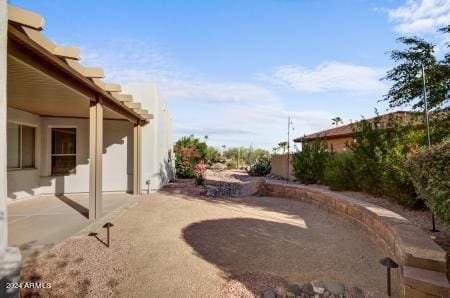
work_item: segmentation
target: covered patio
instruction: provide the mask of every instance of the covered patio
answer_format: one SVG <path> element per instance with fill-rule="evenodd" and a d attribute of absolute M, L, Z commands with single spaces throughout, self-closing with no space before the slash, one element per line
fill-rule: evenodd
<path fill-rule="evenodd" d="M 25 263 L 45 251 L 60 243 L 69 237 L 77 234 L 92 224 L 88 219 L 89 211 L 89 196 L 85 194 L 70 194 L 68 195 L 52 195 L 29 199 L 22 200 L 8 204 L 8 225 L 9 237 L 8 241 L 10 246 L 19 247 L 22 253 L 22 262 Z M 109 193 L 103 194 L 102 217 L 112 217 L 118 214 L 126 208 L 131 206 L 139 200 L 139 196 L 135 196 L 130 194 Z"/>
<path fill-rule="evenodd" d="M 24 197 L 50 194 L 61 195 L 68 193 L 88 193 L 87 213 L 90 220 L 98 219 L 102 213 L 102 192 L 107 190 L 129 192 L 138 195 L 141 189 L 141 149 L 142 127 L 148 123 L 152 117 L 147 110 L 142 109 L 140 103 L 134 102 L 131 95 L 121 94 L 121 85 L 103 82 L 104 73 L 101 68 L 83 66 L 78 61 L 80 57 L 78 49 L 54 44 L 41 33 L 45 21 L 40 15 L 9 5 L 8 12 L 7 84 L 8 130 L 8 196 L 10 200 Z M 118 166 L 109 166 L 107 173 L 102 171 L 105 167 L 103 161 L 110 156 L 109 164 L 125 160 Z M 124 148 L 108 150 L 116 144 Z M 121 184 L 119 188 L 114 188 L 114 184 Z"/>
<path fill-rule="evenodd" d="M 55 44 L 42 33 L 45 21 L 39 14 L 9 5 L 5 1 L 0 0 L 0 135 L 2 144 L 0 160 L 0 296 L 17 294 L 15 289 L 6 289 L 4 283 L 18 281 L 21 262 L 20 247 L 26 259 L 33 250 L 38 250 L 57 243 L 122 205 L 131 203 L 141 193 L 142 143 L 142 129 L 154 117 L 128 94 L 122 94 L 121 85 L 102 81 L 105 76 L 103 70 L 97 67 L 86 67 L 80 63 L 80 51 L 76 48 Z M 103 196 L 103 192 L 112 191 L 118 194 Z"/>

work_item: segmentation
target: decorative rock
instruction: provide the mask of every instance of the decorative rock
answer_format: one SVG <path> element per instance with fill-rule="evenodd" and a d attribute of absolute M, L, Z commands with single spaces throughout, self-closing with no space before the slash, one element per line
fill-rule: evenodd
<path fill-rule="evenodd" d="M 299 285 L 295 284 L 289 284 L 287 287 L 287 291 L 292 293 L 296 296 L 299 296 L 301 293 L 301 289 Z"/>
<path fill-rule="evenodd" d="M 324 285 L 326 290 L 330 293 L 339 297 L 344 295 L 345 287 L 342 283 L 334 282 L 325 282 Z"/>
<path fill-rule="evenodd" d="M 357 287 L 353 287 L 349 289 L 349 298 L 364 298 L 364 295 L 363 290 Z"/>
<path fill-rule="evenodd" d="M 289 291 L 288 291 L 286 295 L 286 298 L 296 298 L 296 295 L 293 293 Z"/>
<path fill-rule="evenodd" d="M 273 290 L 269 289 L 270 290 L 266 290 L 264 293 L 263 298 L 276 298 L 276 294 Z"/>
<path fill-rule="evenodd" d="M 301 289 L 303 293 L 307 294 L 304 296 L 309 295 L 314 295 L 314 293 L 313 286 L 309 283 L 302 285 Z"/>
<path fill-rule="evenodd" d="M 325 286 L 324 286 L 323 282 L 319 281 L 312 281 L 311 284 L 313 287 L 314 292 L 318 294 L 323 294 L 325 290 Z"/>
<path fill-rule="evenodd" d="M 286 290 L 286 288 L 282 286 L 278 286 L 277 288 L 276 286 L 275 293 L 277 294 L 277 298 L 285 298 L 287 293 Z"/>

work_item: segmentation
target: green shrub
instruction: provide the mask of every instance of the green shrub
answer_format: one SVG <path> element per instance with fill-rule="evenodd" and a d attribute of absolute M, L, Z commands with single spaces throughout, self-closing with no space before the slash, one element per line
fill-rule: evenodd
<path fill-rule="evenodd" d="M 319 141 L 315 141 L 311 143 L 304 143 L 302 146 L 302 150 L 294 153 L 292 157 L 293 173 L 296 178 L 302 183 L 307 184 L 319 183 L 323 181 L 323 176 L 326 163 L 329 156 L 326 145 L 323 144 Z"/>
<path fill-rule="evenodd" d="M 203 175 L 195 175 L 194 178 L 195 180 L 194 181 L 196 185 L 204 185 L 205 183 L 205 179 Z"/>
<path fill-rule="evenodd" d="M 351 190 L 356 189 L 354 173 L 354 163 L 353 154 L 346 152 L 342 153 L 331 154 L 325 166 L 324 173 L 324 183 L 329 186 L 333 190 Z"/>
<path fill-rule="evenodd" d="M 250 167 L 247 171 L 249 175 L 254 176 L 265 176 L 271 173 L 271 161 L 270 157 L 261 157 L 253 164 Z"/>
<path fill-rule="evenodd" d="M 210 166 L 220 161 L 221 154 L 218 149 L 208 146 L 206 150 L 206 163 L 209 167 Z"/>
<path fill-rule="evenodd" d="M 234 160 L 230 160 L 226 162 L 227 169 L 236 169 L 237 167 L 237 162 Z"/>
<path fill-rule="evenodd" d="M 423 201 L 416 196 L 413 185 L 406 172 L 405 163 L 413 145 L 419 144 L 423 137 L 423 132 L 419 130 L 411 125 L 404 125 L 396 117 L 391 117 L 387 123 L 381 123 L 381 117 L 376 117 L 373 121 L 363 120 L 358 123 L 353 135 L 354 141 L 350 146 L 353 156 L 354 171 L 353 176 L 355 181 L 356 189 L 377 195 L 382 195 L 390 198 L 403 205 L 414 208 L 419 208 L 423 207 Z"/>
<path fill-rule="evenodd" d="M 406 168 L 410 177 L 419 196 L 424 200 L 426 204 L 439 219 L 448 226 L 450 226 L 450 138 L 441 143 L 430 147 L 429 149 L 410 157 L 406 164 Z"/>
<path fill-rule="evenodd" d="M 175 163 L 176 172 L 176 176 L 179 178 L 193 178 L 195 177 L 194 166 L 189 160 L 185 159 L 181 156 L 176 156 Z"/>

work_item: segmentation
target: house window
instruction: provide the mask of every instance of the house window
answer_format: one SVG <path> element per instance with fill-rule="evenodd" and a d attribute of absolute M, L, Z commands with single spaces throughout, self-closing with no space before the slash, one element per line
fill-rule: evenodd
<path fill-rule="evenodd" d="M 7 123 L 7 165 L 8 169 L 16 169 L 35 168 L 35 128 L 28 126 L 12 123 Z"/>
<path fill-rule="evenodd" d="M 52 148 L 51 152 L 52 162 L 52 175 L 69 175 L 75 173 L 76 163 L 76 128 L 52 128 Z"/>

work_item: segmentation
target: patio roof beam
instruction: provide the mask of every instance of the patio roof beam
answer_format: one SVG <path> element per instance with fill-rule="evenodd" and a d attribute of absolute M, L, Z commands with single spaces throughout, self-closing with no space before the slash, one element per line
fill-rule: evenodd
<path fill-rule="evenodd" d="M 45 21 L 43 17 L 42 16 L 38 14 L 15 6 L 9 5 L 8 4 L 7 15 L 9 20 L 16 23 L 38 30 L 42 30 L 45 25 Z"/>

